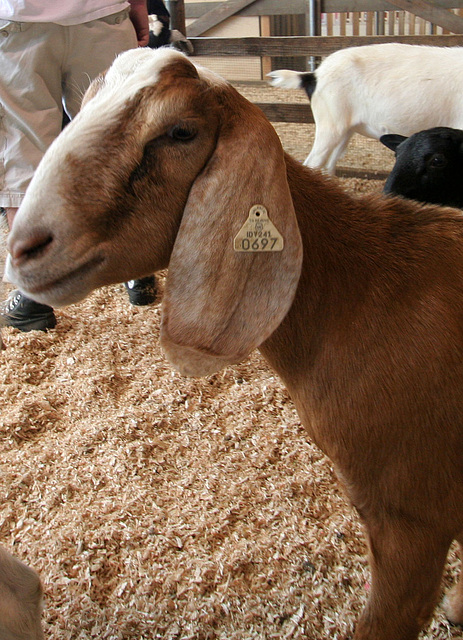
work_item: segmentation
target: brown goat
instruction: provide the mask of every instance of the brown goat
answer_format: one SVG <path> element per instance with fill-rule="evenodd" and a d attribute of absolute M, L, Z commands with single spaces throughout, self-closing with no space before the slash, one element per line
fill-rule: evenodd
<path fill-rule="evenodd" d="M 42 588 L 40 580 L 35 571 L 21 562 L 0 546 L 0 640 L 42 640 L 43 636 L 40 619 L 42 610 Z"/>
<path fill-rule="evenodd" d="M 286 384 L 310 436 L 332 460 L 348 495 L 363 520 L 369 542 L 372 583 L 368 603 L 355 629 L 355 640 L 415 640 L 437 602 L 446 554 L 453 539 L 463 544 L 463 224 L 462 212 L 376 196 L 355 198 L 343 192 L 334 181 L 304 167 L 285 155 L 275 131 L 260 111 L 217 76 L 193 64 L 178 52 L 137 50 L 122 54 L 103 77 L 89 89 L 82 111 L 48 150 L 16 217 L 9 241 L 10 257 L 6 275 L 30 296 L 53 306 L 77 301 L 97 286 L 143 276 L 169 266 L 163 303 L 162 344 L 169 359 L 185 374 L 205 375 L 244 358 L 257 346 Z M 461 580 L 447 598 L 446 611 L 452 621 L 463 624 L 463 588 Z"/>

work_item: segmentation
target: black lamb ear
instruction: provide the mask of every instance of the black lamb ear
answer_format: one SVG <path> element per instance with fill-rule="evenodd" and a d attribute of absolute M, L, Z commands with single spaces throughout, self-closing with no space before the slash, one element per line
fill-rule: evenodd
<path fill-rule="evenodd" d="M 397 134 L 385 134 L 380 137 L 380 142 L 388 148 L 395 152 L 398 146 L 408 138 Z"/>

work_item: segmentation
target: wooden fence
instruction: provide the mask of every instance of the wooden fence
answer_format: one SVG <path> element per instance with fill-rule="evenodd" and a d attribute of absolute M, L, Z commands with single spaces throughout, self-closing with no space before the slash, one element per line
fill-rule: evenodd
<path fill-rule="evenodd" d="M 285 2 L 278 0 L 228 0 L 224 2 L 184 2 L 180 0 L 172 0 L 168 5 L 172 15 L 174 26 L 182 28 L 182 24 L 175 23 L 176 10 L 179 10 L 180 19 L 195 19 L 188 27 L 183 26 L 194 47 L 194 56 L 235 57 L 255 56 L 264 59 L 286 56 L 320 59 L 342 48 L 389 42 L 441 46 L 463 46 L 463 21 L 461 3 L 454 0 L 436 0 L 432 2 L 421 0 L 292 0 Z M 321 31 L 321 17 L 325 14 L 325 21 L 333 23 L 337 13 L 346 15 L 341 21 L 347 23 L 347 15 L 350 15 L 352 35 L 278 36 L 233 38 L 223 37 L 199 36 L 231 16 L 261 16 L 296 14 L 307 14 L 307 25 L 316 25 L 316 29 Z M 257 103 L 271 122 L 313 123 L 313 118 L 308 104 Z M 390 23 L 398 33 L 383 35 L 371 35 L 371 31 L 393 31 Z M 356 171 L 340 169 L 339 173 L 343 175 L 359 175 Z M 361 19 L 365 21 L 365 35 L 359 35 Z M 441 32 L 434 35 L 423 35 L 422 31 L 436 32 L 436 25 Z M 361 175 L 368 177 L 382 177 L 376 172 L 368 176 L 362 170 Z M 411 13 L 418 20 L 408 18 Z M 404 34 L 406 24 L 409 34 Z M 427 20 L 430 26 L 423 28 Z M 314 10 L 318 12 L 314 21 Z M 414 25 L 410 34 L 410 24 Z"/>
<path fill-rule="evenodd" d="M 393 42 L 440 46 L 463 46 L 463 35 L 430 36 L 316 36 L 312 37 L 308 36 L 229 38 L 191 38 L 196 56 L 259 56 L 263 57 L 284 56 L 324 57 L 340 49 L 355 46 Z M 305 104 L 280 104 L 265 103 L 259 104 L 271 121 L 286 122 L 313 123 L 313 118 L 310 111 Z"/>
<path fill-rule="evenodd" d="M 167 1 L 173 17 L 174 24 L 179 18 L 178 28 L 185 26 L 185 20 L 189 20 L 188 35 L 192 37 L 207 35 L 207 31 L 232 16 L 276 16 L 303 15 L 307 16 L 305 34 L 288 34 L 289 35 L 322 35 L 322 15 L 327 26 L 325 35 L 335 35 L 333 29 L 334 15 L 339 14 L 342 30 L 338 35 L 348 35 L 346 28 L 349 21 L 352 35 L 360 35 L 360 24 L 365 23 L 365 35 L 426 35 L 431 25 L 430 33 L 435 33 L 434 29 L 437 25 L 446 33 L 463 34 L 463 9 L 461 1 L 455 0 L 288 0 L 228 0 L 224 2 L 207 2 L 176 0 Z"/>

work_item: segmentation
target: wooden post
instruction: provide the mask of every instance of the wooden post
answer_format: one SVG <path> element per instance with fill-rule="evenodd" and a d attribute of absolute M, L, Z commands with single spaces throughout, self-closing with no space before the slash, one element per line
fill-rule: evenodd
<path fill-rule="evenodd" d="M 376 35 L 384 35 L 385 31 L 384 26 L 385 16 L 385 12 L 383 11 L 377 11 L 376 14 Z"/>
<path fill-rule="evenodd" d="M 399 12 L 398 23 L 398 34 L 400 35 L 404 35 L 405 33 L 405 14 L 404 10 Z"/>
<path fill-rule="evenodd" d="M 306 19 L 308 22 L 308 27 L 307 31 L 310 36 L 317 36 L 321 35 L 321 0 L 308 0 L 306 3 L 307 6 Z"/>
<path fill-rule="evenodd" d="M 170 14 L 170 25 L 171 29 L 177 29 L 186 36 L 185 8 L 184 5 L 184 0 L 166 0 L 166 6 Z"/>
<path fill-rule="evenodd" d="M 347 17 L 348 13 L 343 12 L 341 13 L 340 14 L 340 35 L 342 36 L 346 36 L 346 31 Z"/>
<path fill-rule="evenodd" d="M 374 16 L 373 12 L 369 11 L 366 14 L 365 23 L 366 21 L 366 35 L 369 36 L 373 35 L 373 16 Z"/>
<path fill-rule="evenodd" d="M 306 0 L 306 32 L 311 36 L 321 36 L 321 0 Z M 313 72 L 320 61 L 320 58 L 311 56 L 308 60 L 308 67 Z"/>
<path fill-rule="evenodd" d="M 270 16 L 260 16 L 260 35 L 263 37 L 268 37 L 271 35 L 270 24 Z M 265 79 L 267 74 L 272 70 L 272 65 L 271 58 L 267 56 L 261 56 L 261 69 L 262 79 Z"/>

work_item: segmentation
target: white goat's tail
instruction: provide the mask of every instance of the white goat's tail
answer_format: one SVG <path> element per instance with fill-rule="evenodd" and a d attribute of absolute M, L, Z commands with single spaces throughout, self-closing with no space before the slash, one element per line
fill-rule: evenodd
<path fill-rule="evenodd" d="M 297 89 L 302 88 L 302 84 L 301 73 L 299 72 L 287 69 L 282 69 L 268 73 L 267 76 L 271 78 L 269 82 L 272 86 L 281 88 L 290 89 Z"/>
<path fill-rule="evenodd" d="M 269 72 L 266 76 L 270 77 L 269 83 L 275 87 L 287 89 L 301 89 L 305 90 L 309 98 L 311 97 L 316 87 L 316 77 L 314 73 L 308 72 L 301 72 L 285 69 Z"/>

